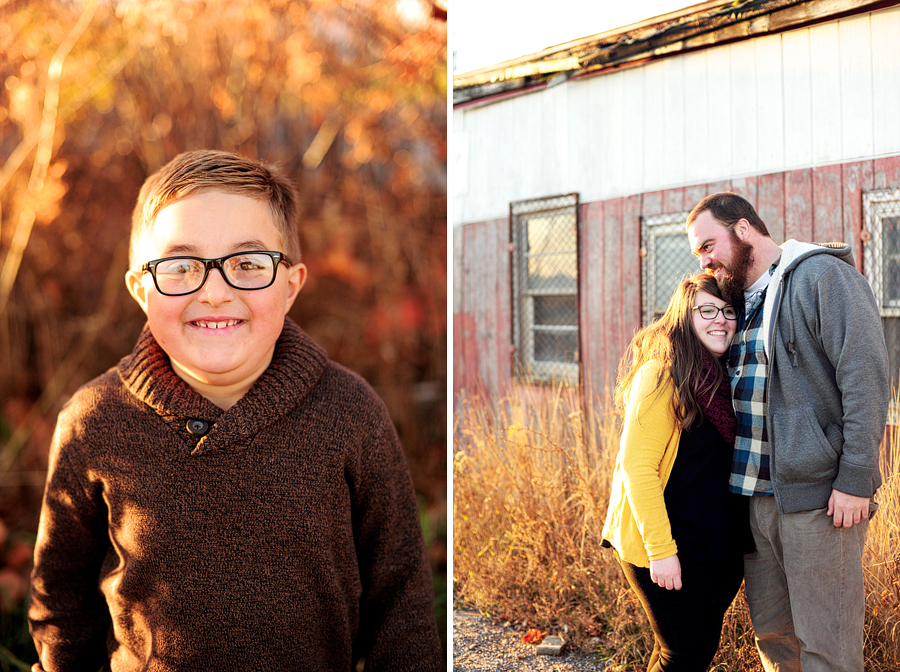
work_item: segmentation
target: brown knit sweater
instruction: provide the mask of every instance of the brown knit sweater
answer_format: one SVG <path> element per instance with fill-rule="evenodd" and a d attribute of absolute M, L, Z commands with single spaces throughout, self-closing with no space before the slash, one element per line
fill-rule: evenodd
<path fill-rule="evenodd" d="M 432 585 L 411 480 L 393 425 L 380 399 L 360 377 L 333 363 L 297 325 L 287 319 L 270 367 L 238 403 L 225 412 L 198 394 L 175 374 L 167 357 L 147 329 L 119 365 L 80 389 L 61 412 L 54 439 L 37 543 L 29 621 L 41 663 L 45 671 L 95 672 L 102 664 L 112 671 L 296 670 L 349 672 L 362 656 L 368 670 L 439 670 L 442 656 L 433 613 Z"/>

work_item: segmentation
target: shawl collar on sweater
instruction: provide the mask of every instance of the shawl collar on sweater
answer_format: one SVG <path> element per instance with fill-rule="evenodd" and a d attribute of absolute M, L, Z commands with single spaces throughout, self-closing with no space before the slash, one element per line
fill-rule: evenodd
<path fill-rule="evenodd" d="M 175 373 L 166 354 L 150 332 L 149 327 L 145 326 L 132 353 L 118 363 L 118 374 L 126 389 L 139 401 L 153 409 L 186 444 L 194 456 L 249 448 L 256 434 L 296 407 L 320 380 L 326 368 L 327 358 L 325 351 L 318 345 L 293 321 L 286 317 L 284 328 L 277 342 L 270 366 L 239 401 L 230 410 L 224 411 L 195 391 Z M 199 438 L 187 431 L 186 424 L 189 419 L 200 419 L 210 424 L 210 430 Z"/>

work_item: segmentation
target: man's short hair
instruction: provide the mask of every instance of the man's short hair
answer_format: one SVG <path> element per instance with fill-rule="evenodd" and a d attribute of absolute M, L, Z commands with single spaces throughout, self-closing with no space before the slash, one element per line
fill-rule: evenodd
<path fill-rule="evenodd" d="M 245 196 L 267 202 L 270 208 L 273 222 L 285 248 L 282 250 L 293 264 L 298 263 L 301 255 L 298 228 L 298 195 L 292 183 L 274 166 L 226 152 L 213 150 L 196 150 L 180 154 L 147 179 L 142 186 L 133 212 L 130 245 L 130 264 L 133 269 L 143 261 L 137 258 L 138 240 L 150 230 L 156 217 L 164 207 L 175 201 L 193 194 L 212 190 Z"/>
<path fill-rule="evenodd" d="M 696 218 L 703 212 L 708 210 L 715 219 L 731 231 L 737 222 L 741 219 L 746 219 L 753 228 L 766 237 L 770 237 L 767 227 L 758 215 L 752 205 L 744 198 L 732 192 L 719 192 L 706 197 L 697 204 L 690 213 L 686 221 L 686 228 L 690 228 Z"/>

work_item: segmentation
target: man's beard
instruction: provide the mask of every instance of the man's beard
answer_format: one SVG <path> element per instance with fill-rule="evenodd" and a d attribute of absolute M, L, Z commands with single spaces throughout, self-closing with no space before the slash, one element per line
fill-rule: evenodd
<path fill-rule="evenodd" d="M 722 267 L 726 270 L 721 276 L 717 276 L 717 283 L 725 301 L 729 303 L 738 311 L 743 310 L 744 300 L 744 290 L 748 284 L 747 277 L 752 261 L 753 246 L 739 239 L 733 230 L 730 230 L 733 253 L 733 257 L 729 267 Z M 720 266 L 718 265 L 710 270 L 714 271 Z"/>

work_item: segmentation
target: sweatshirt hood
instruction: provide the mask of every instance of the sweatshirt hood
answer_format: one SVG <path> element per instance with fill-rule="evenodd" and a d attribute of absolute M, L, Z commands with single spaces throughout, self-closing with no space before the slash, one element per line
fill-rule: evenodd
<path fill-rule="evenodd" d="M 815 254 L 830 254 L 855 267 L 851 246 L 842 242 L 812 243 L 805 243 L 790 239 L 781 245 L 782 253 L 778 266 L 773 276 L 773 281 L 782 275 L 790 272 L 799 263 L 804 259 Z"/>
<path fill-rule="evenodd" d="M 790 239 L 781 245 L 782 253 L 777 266 L 772 273 L 765 299 L 762 330 L 766 355 L 770 357 L 770 343 L 774 326 L 773 317 L 776 307 L 780 302 L 785 280 L 799 263 L 808 258 L 818 254 L 828 254 L 837 258 L 855 268 L 851 245 L 842 242 L 812 243 L 800 242 L 794 239 Z"/>

